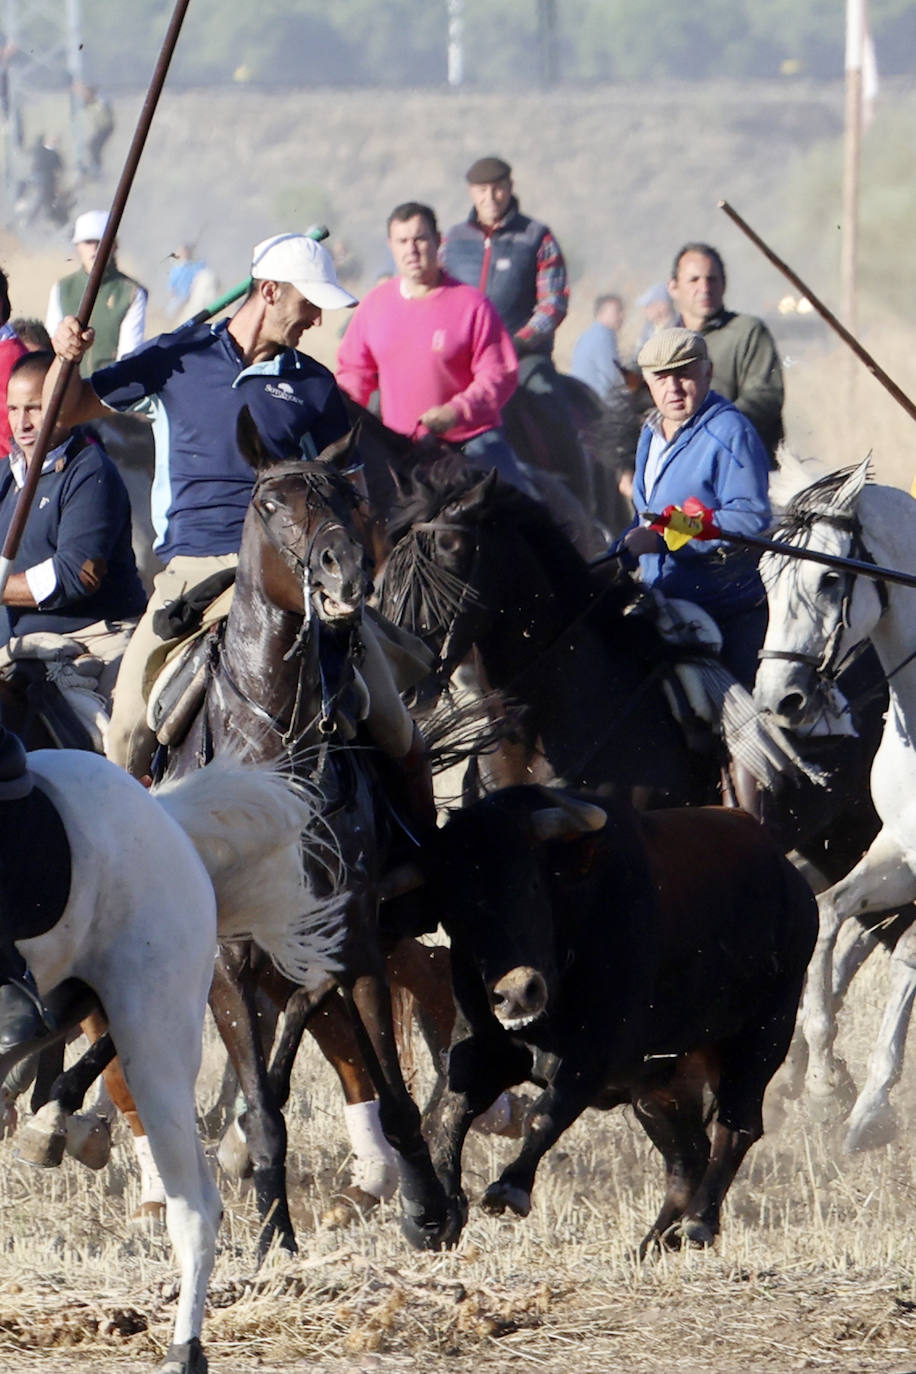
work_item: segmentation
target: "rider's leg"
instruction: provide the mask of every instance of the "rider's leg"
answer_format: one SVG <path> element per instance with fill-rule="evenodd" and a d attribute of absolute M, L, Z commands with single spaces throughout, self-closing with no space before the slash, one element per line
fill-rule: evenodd
<path fill-rule="evenodd" d="M 179 642 L 178 638 L 161 638 L 153 628 L 153 619 L 157 611 L 169 605 L 213 573 L 238 564 L 235 554 L 200 558 L 177 556 L 155 578 L 153 591 L 145 612 L 131 638 L 123 657 L 114 690 L 106 753 L 108 757 L 138 778 L 148 773 L 156 743 L 155 736 L 146 723 L 146 702 L 152 682 L 169 649 Z"/>
<path fill-rule="evenodd" d="M 371 620 L 364 616 L 362 634 L 365 652 L 360 668 L 369 692 L 370 703 L 366 726 L 373 740 L 388 758 L 395 761 L 402 782 L 410 821 L 419 833 L 436 827 L 436 812 L 428 754 L 423 737 L 403 703 Z"/>
<path fill-rule="evenodd" d="M 0 1052 L 37 1039 L 49 1029 L 37 988 L 24 960 L 14 942 L 17 936 L 13 913 L 9 913 L 11 922 L 4 921 L 0 945 Z M 32 784 L 25 751 L 18 737 L 0 725 L 0 802 L 15 804 L 31 791 Z"/>

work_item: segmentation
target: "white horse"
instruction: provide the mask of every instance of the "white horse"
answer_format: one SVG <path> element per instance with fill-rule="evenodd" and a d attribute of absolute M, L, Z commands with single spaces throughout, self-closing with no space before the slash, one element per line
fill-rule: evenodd
<path fill-rule="evenodd" d="M 78 979 L 94 991 L 102 1005 L 131 1091 L 148 1130 L 151 1149 L 167 1193 L 166 1222 L 180 1268 L 180 1291 L 172 1343 L 161 1374 L 203 1374 L 206 1366 L 199 1335 L 222 1207 L 197 1134 L 194 1087 L 200 1061 L 203 1021 L 219 938 L 254 937 L 296 981 L 318 981 L 336 969 L 337 901 L 317 903 L 304 885 L 300 834 L 315 818 L 312 802 L 277 773 L 230 761 L 217 762 L 151 794 L 114 764 L 87 752 L 52 750 L 28 755 L 32 778 L 50 798 L 62 820 L 70 846 L 70 888 L 62 916 L 47 933 L 17 943 L 45 999 L 65 980 Z M 7 1071 L 16 1055 L 0 1056 L 0 1073 Z"/>
<path fill-rule="evenodd" d="M 825 712 L 835 710 L 832 680 L 854 649 L 870 638 L 887 679 L 890 703 L 871 774 L 871 797 L 882 824 L 866 854 L 847 875 L 818 898 L 820 929 L 800 1018 L 809 1053 L 806 1085 L 813 1111 L 822 1117 L 834 1115 L 844 1070 L 833 1055 L 835 994 L 843 981 L 840 960 L 834 970 L 834 951 L 841 924 L 851 916 L 863 919 L 894 912 L 916 899 L 916 588 L 769 552 L 760 561 L 770 607 L 770 621 L 755 687 L 756 703 L 791 731 L 813 726 Z M 868 482 L 868 460 L 855 467 L 823 477 L 791 498 L 775 537 L 787 543 L 916 574 L 916 501 L 900 489 Z M 853 1109 L 846 1139 L 846 1149 L 866 1148 L 894 1137 L 896 1126 L 888 1095 L 900 1076 L 907 1025 L 916 989 L 916 927 L 911 926 L 898 941 L 892 959 L 891 988 L 882 1026 L 869 1062 L 867 1082 Z"/>

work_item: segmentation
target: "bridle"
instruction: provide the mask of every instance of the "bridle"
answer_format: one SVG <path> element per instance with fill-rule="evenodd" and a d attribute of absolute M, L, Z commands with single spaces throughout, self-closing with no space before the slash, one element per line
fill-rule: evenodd
<path fill-rule="evenodd" d="M 850 627 L 850 611 L 858 573 L 848 568 L 842 573 L 842 590 L 839 616 L 826 638 L 823 648 L 819 653 L 806 653 L 802 651 L 763 648 L 758 653 L 758 660 L 780 660 L 798 663 L 812 668 L 818 676 L 833 683 L 864 648 L 864 642 L 854 645 L 841 656 L 840 645 L 843 633 Z M 860 521 L 855 514 L 847 515 L 818 513 L 809 517 L 804 523 L 809 530 L 815 521 L 826 523 L 850 535 L 848 557 L 874 564 L 875 559 L 864 543 Z M 875 578 L 874 582 L 883 616 L 889 605 L 887 585 L 882 579 Z M 893 672 L 899 671 L 906 664 L 900 664 Z M 904 663 L 916 656 L 915 651 Z"/>
<path fill-rule="evenodd" d="M 474 587 L 481 559 L 479 530 L 474 533 L 474 547 L 467 574 L 461 578 L 442 568 L 423 548 L 423 536 L 452 531 L 467 536 L 471 535 L 468 526 L 437 518 L 413 523 L 396 547 L 401 550 L 400 561 L 407 565 L 407 574 L 400 587 L 391 595 L 391 618 L 399 624 L 410 590 L 410 581 L 415 580 L 436 623 L 434 629 L 444 631 L 435 666 L 429 675 L 435 684 L 438 693 L 449 692 L 449 682 L 453 672 L 467 651 L 466 646 L 456 647 L 456 631 L 464 612 L 469 606 L 481 604 L 479 595 Z"/>
<path fill-rule="evenodd" d="M 313 726 L 326 741 L 336 730 L 335 712 L 347 684 L 344 680 L 332 691 L 319 653 L 317 662 L 322 705 L 317 714 L 308 720 L 304 717 L 305 658 L 313 623 L 313 575 L 312 562 L 316 546 L 322 537 L 336 530 L 348 531 L 343 518 L 335 513 L 324 517 L 309 535 L 304 554 L 300 555 L 276 534 L 263 504 L 264 492 L 289 477 L 301 478 L 310 493 L 324 505 L 330 504 L 320 487 L 330 484 L 334 495 L 344 502 L 350 496 L 355 505 L 359 498 L 343 480 L 338 488 L 335 479 L 337 474 L 321 461 L 295 460 L 271 466 L 257 477 L 250 502 L 266 538 L 289 569 L 302 580 L 303 614 L 296 637 L 283 657 L 283 662 L 300 659 L 295 696 L 288 724 L 283 726 L 280 716 L 273 716 L 238 685 L 229 671 L 224 656 L 220 659 L 219 674 L 242 703 L 273 731 L 278 734 L 287 753 L 292 753 Z M 359 646 L 358 625 L 351 627 L 347 657 L 349 661 Z"/>

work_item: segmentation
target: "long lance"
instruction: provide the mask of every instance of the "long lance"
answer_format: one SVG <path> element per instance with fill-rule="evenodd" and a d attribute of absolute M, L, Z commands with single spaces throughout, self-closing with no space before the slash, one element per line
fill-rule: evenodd
<path fill-rule="evenodd" d="M 183 329 L 188 329 L 203 323 L 226 308 L 248 292 L 253 282 L 253 278 L 250 275 L 216 300 L 199 311 L 179 327 Z M 320 243 L 329 237 L 330 231 L 324 224 L 312 225 L 304 235 Z"/>
<path fill-rule="evenodd" d="M 190 0 L 177 0 L 115 193 L 104 232 L 76 315 L 82 327 L 87 328 L 120 223 Z M 0 559 L 0 595 L 1 599 L 20 544 L 60 409 L 76 363 L 64 359 L 41 424 L 23 488 L 19 495 Z"/>
<path fill-rule="evenodd" d="M 713 524 L 709 524 L 704 527 L 703 537 L 718 539 L 724 542 L 821 564 L 829 567 L 882 581 L 886 581 L 916 589 L 916 575 L 880 566 L 870 562 L 826 553 L 758 536 L 723 531 Z M 653 512 L 643 512 L 640 518 L 652 525 L 666 518 Z"/>
<path fill-rule="evenodd" d="M 916 404 L 886 373 L 855 337 L 819 299 L 799 276 L 774 252 L 733 208 L 727 201 L 719 200 L 718 206 L 744 233 L 773 265 L 804 295 L 816 311 L 847 345 L 865 366 L 906 412 L 910 418 L 916 420 Z"/>

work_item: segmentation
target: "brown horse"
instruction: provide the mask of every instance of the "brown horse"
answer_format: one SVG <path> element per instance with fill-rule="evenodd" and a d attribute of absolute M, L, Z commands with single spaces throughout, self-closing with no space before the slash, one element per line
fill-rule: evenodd
<path fill-rule="evenodd" d="M 233 602 L 200 715 L 187 739 L 169 756 L 168 774 L 180 774 L 225 750 L 279 763 L 321 795 L 327 835 L 325 858 L 308 873 L 318 894 L 339 888 L 345 896 L 345 936 L 338 982 L 358 1049 L 379 1099 L 382 1130 L 400 1155 L 405 1234 L 417 1245 L 433 1244 L 447 1221 L 444 1195 L 432 1169 L 417 1110 L 408 1093 L 398 1063 L 378 911 L 378 883 L 394 829 L 378 778 L 385 764 L 369 739 L 353 729 L 358 712 L 361 611 L 366 582 L 363 549 L 352 524 L 356 495 L 326 454 L 318 462 L 280 461 L 266 453 L 247 415 L 240 424 L 240 444 L 257 472 L 252 500 L 245 522 Z M 250 947 L 235 944 L 221 948 L 211 994 L 211 1007 L 235 1068 L 247 1106 L 244 1126 L 259 1209 L 264 1221 L 262 1251 L 275 1236 L 286 1249 L 296 1248 L 285 1189 L 285 1129 L 258 1032 L 255 992 L 265 964 Z M 287 1008 L 287 1026 L 300 1029 L 315 1005 L 299 996 Z M 332 456 L 346 466 L 350 453 L 338 450 Z"/>

